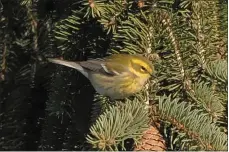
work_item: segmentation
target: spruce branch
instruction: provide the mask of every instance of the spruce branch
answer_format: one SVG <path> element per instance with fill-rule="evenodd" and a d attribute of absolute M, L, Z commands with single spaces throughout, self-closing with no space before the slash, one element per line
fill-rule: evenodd
<path fill-rule="evenodd" d="M 1 65 L 0 78 L 0 82 L 5 80 L 5 75 L 7 66 L 6 65 L 6 61 L 7 51 L 7 47 L 5 42 L 4 41 L 3 48 L 3 52 L 1 57 L 2 59 L 1 58 L 2 62 Z"/>
<path fill-rule="evenodd" d="M 190 21 L 191 31 L 193 31 L 193 33 L 189 35 L 194 38 L 193 48 L 195 50 L 199 57 L 198 61 L 203 69 L 207 68 L 206 67 L 206 61 L 209 60 L 220 58 L 224 58 L 225 54 L 226 44 L 225 46 L 225 41 L 222 35 L 222 31 L 219 26 L 220 25 L 219 14 L 219 2 L 217 1 L 194 1 L 186 0 L 181 3 L 181 8 L 185 9 L 192 8 L 190 9 L 192 10 L 188 11 L 187 16 L 191 19 Z"/>
<path fill-rule="evenodd" d="M 22 147 L 23 147 L 24 142 L 24 138 L 26 134 L 23 133 L 23 127 L 24 127 L 26 123 L 26 119 L 22 120 L 18 118 L 20 116 L 15 116 L 15 113 L 19 113 L 18 107 L 21 107 L 18 105 L 17 104 L 14 108 L 14 110 L 10 109 L 7 111 L 3 113 L 0 113 L 0 117 L 1 121 L 0 123 L 1 127 L 1 140 L 0 142 L 1 150 L 18 150 Z M 8 131 L 11 134 L 7 134 Z M 5 134 L 3 131 L 3 130 L 5 130 Z M 7 131 L 6 133 L 6 129 Z"/>
<path fill-rule="evenodd" d="M 57 23 L 56 24 L 54 32 L 55 38 L 60 41 L 60 44 L 58 48 L 63 51 L 66 50 L 68 50 L 72 43 L 75 43 L 73 39 L 72 41 L 73 35 L 75 35 L 80 29 L 80 27 L 79 26 L 84 23 L 81 19 L 80 17 L 81 13 L 77 11 L 73 11 L 72 10 L 73 14 L 69 16 L 65 19 L 62 20 Z"/>
<path fill-rule="evenodd" d="M 227 45 L 228 33 L 227 35 L 228 31 L 228 5 L 227 1 L 220 0 L 220 2 L 218 6 L 219 6 L 219 10 L 221 10 L 217 13 L 219 13 L 219 20 L 220 28 L 221 34 L 220 32 L 222 39 L 223 37 L 223 43 L 221 43 L 225 45 L 221 45 L 226 49 L 225 52 L 222 52 L 222 56 L 225 58 L 227 58 L 227 47 L 228 43 Z"/>
<path fill-rule="evenodd" d="M 0 0 L 0 3 L 2 7 L 0 11 L 0 24 L 1 22 L 0 27 L 1 25 L 0 31 L 1 29 L 0 34 L 3 36 L 0 39 L 1 43 L 0 44 L 0 82 L 4 81 L 5 79 L 5 75 L 7 71 L 8 70 L 9 70 L 7 64 L 7 58 L 9 55 L 8 45 L 7 41 L 9 37 L 9 36 L 6 32 L 6 28 L 8 27 L 8 23 L 6 22 L 7 20 L 2 13 L 3 6 Z"/>
<path fill-rule="evenodd" d="M 177 59 L 178 65 L 180 69 L 180 73 L 182 78 L 184 79 L 185 73 L 183 63 L 181 56 L 180 48 L 179 46 L 179 42 L 177 40 L 175 35 L 174 34 L 172 27 L 172 22 L 170 17 L 168 13 L 169 12 L 163 11 L 161 15 L 165 18 L 162 21 L 163 26 L 164 24 L 165 29 L 168 33 L 168 35 L 174 48 L 175 54 Z"/>
<path fill-rule="evenodd" d="M 128 100 L 125 104 L 120 102 L 115 105 L 117 106 L 110 106 L 106 111 L 106 112 L 99 117 L 96 122 L 90 129 L 90 133 L 87 137 L 87 141 L 95 148 L 102 150 L 118 150 L 119 145 L 120 145 L 122 149 L 125 149 L 124 145 L 124 141 L 127 139 L 133 138 L 136 143 L 138 140 L 142 135 L 143 131 L 145 131 L 148 127 L 149 119 L 147 110 L 145 110 L 145 106 L 143 103 L 136 100 L 132 101 Z"/>
<path fill-rule="evenodd" d="M 207 5 L 207 2 L 201 1 L 193 1 L 192 4 L 192 10 L 193 12 L 191 17 L 192 25 L 193 28 L 196 34 L 196 39 L 197 43 L 195 47 L 196 47 L 197 54 L 199 54 L 200 58 L 200 62 L 203 69 L 205 69 L 205 62 L 206 62 L 204 53 L 206 52 L 205 48 L 204 41 L 206 41 L 205 35 L 203 34 L 202 27 L 204 25 L 200 24 L 203 23 L 204 15 L 202 9 L 203 9 L 202 7 Z"/>
<path fill-rule="evenodd" d="M 205 110 L 205 112 L 209 114 L 212 119 L 213 122 L 224 114 L 225 113 L 223 113 L 225 109 L 223 105 L 222 106 L 222 102 L 218 95 L 211 89 L 213 87 L 208 85 L 202 82 L 200 83 L 196 83 L 192 86 L 193 90 L 193 92 L 188 94 L 191 96 L 193 100 L 197 102 L 197 106 L 198 106 Z"/>
<path fill-rule="evenodd" d="M 89 18 L 91 16 L 94 18 L 100 17 L 103 11 L 105 4 L 106 1 L 104 0 L 83 0 L 86 1 L 82 4 L 85 6 L 86 12 L 84 16 L 85 17 Z"/>
<path fill-rule="evenodd" d="M 69 92 L 66 90 L 70 90 L 70 87 L 71 83 L 67 83 L 70 81 L 65 77 L 68 77 L 70 75 L 71 71 L 65 72 L 60 68 L 59 67 L 58 72 L 56 72 L 52 79 L 51 85 L 51 89 L 49 93 L 49 100 L 47 103 L 46 111 L 47 111 L 49 116 L 53 116 L 56 117 L 61 120 L 61 124 L 63 121 L 64 116 L 66 116 L 70 118 L 71 116 L 70 112 L 67 110 L 69 110 L 72 112 L 74 112 L 74 110 L 71 106 L 72 99 L 68 99 L 67 101 L 67 97 L 69 96 Z M 64 94 L 66 95 L 63 95 Z"/>
<path fill-rule="evenodd" d="M 98 117 L 108 109 L 111 104 L 111 103 L 108 98 L 105 97 L 101 95 L 97 94 L 95 94 L 94 99 L 94 103 L 92 108 L 91 117 L 91 122 L 94 123 L 95 123 Z"/>
<path fill-rule="evenodd" d="M 34 11 L 32 11 L 32 4 L 33 4 L 32 0 L 23 0 L 21 3 L 21 5 L 26 7 L 28 16 L 30 20 L 32 33 L 33 33 L 33 51 L 36 52 L 38 51 L 38 34 L 37 23 L 38 25 L 37 20 L 35 16 L 36 16 L 36 15 Z"/>
<path fill-rule="evenodd" d="M 200 149 L 209 150 L 226 150 L 227 148 L 227 135 L 220 131 L 220 128 L 217 127 L 213 124 L 212 124 L 210 119 L 206 116 L 199 110 L 195 109 L 193 111 L 193 106 L 185 102 L 179 102 L 179 99 L 171 99 L 171 96 L 161 96 L 163 97 L 159 97 L 159 109 L 160 117 L 168 121 L 172 124 L 179 130 L 184 132 L 190 138 L 197 141 L 198 144 Z"/>
<path fill-rule="evenodd" d="M 118 48 L 121 52 L 125 52 L 131 54 L 139 53 L 142 54 L 149 54 L 153 53 L 154 49 L 154 42 L 155 44 L 154 38 L 155 30 L 154 32 L 153 20 L 153 16 L 147 16 L 147 18 L 143 11 L 142 13 L 138 15 L 134 15 L 130 14 L 128 20 L 122 22 L 122 25 L 118 27 L 118 29 L 117 33 L 115 33 L 113 37 L 113 41 L 118 42 L 122 42 L 123 45 L 121 49 L 116 46 L 112 47 L 112 51 L 117 52 Z"/>
<path fill-rule="evenodd" d="M 160 10 L 156 11 L 156 15 L 158 19 L 159 17 L 157 31 L 159 32 L 159 36 L 161 37 L 165 37 L 165 39 L 163 38 L 159 39 L 157 43 L 164 43 L 159 46 L 163 49 L 158 53 L 161 54 L 162 62 L 160 66 L 160 70 L 158 74 L 159 76 L 159 82 L 162 84 L 166 84 L 161 87 L 160 90 L 165 90 L 165 92 L 169 92 L 168 91 L 172 93 L 174 97 L 176 96 L 180 96 L 180 97 L 184 95 L 183 92 L 185 90 L 192 90 L 191 85 L 191 79 L 189 75 L 187 66 L 186 59 L 189 59 L 191 52 L 187 51 L 186 46 L 183 44 L 187 43 L 187 38 L 185 38 L 184 33 L 187 32 L 183 29 L 186 25 L 186 23 L 182 22 L 182 17 L 177 17 L 177 14 L 174 15 L 174 14 L 166 10 L 161 9 L 163 10 Z M 190 62 L 188 62 L 189 64 L 190 66 Z"/>
<path fill-rule="evenodd" d="M 220 31 L 219 33 L 220 29 L 219 13 L 219 1 L 209 1 L 208 3 L 209 5 L 207 6 L 211 7 L 212 11 L 212 18 L 213 16 L 212 20 L 214 21 L 212 27 L 213 29 L 211 30 L 215 31 L 215 37 L 218 38 L 220 37 Z"/>
<path fill-rule="evenodd" d="M 86 0 L 88 1 L 84 3 L 86 11 L 84 17 L 90 18 L 88 17 L 92 16 L 93 18 L 97 18 L 98 20 L 104 27 L 107 31 L 107 34 L 111 32 L 114 33 L 116 32 L 118 22 L 120 17 L 123 16 L 123 13 L 126 8 L 126 1 L 111 1 L 107 2 L 106 0 Z"/>
<path fill-rule="evenodd" d="M 208 4 L 209 9 L 207 9 L 212 11 L 210 11 L 211 21 L 210 19 L 211 23 L 210 23 L 212 28 L 213 29 L 211 29 L 214 34 L 211 41 L 213 46 L 214 46 L 217 53 L 219 59 L 225 59 L 227 50 L 226 44 L 227 46 L 227 39 L 225 39 L 225 29 L 222 30 L 220 26 L 222 21 L 220 19 L 220 12 L 221 14 L 220 5 L 224 5 L 219 2 L 220 1 L 209 1 Z"/>
<path fill-rule="evenodd" d="M 215 61 L 209 62 L 207 65 L 206 71 L 208 75 L 209 74 L 213 79 L 215 79 L 221 82 L 226 85 L 228 81 L 228 66 L 226 60 L 217 60 Z"/>
<path fill-rule="evenodd" d="M 23 0 L 21 3 L 21 5 L 26 7 L 26 9 L 29 21 L 30 21 L 31 30 L 33 38 L 32 45 L 33 49 L 33 53 L 36 55 L 38 54 L 38 25 L 37 17 L 36 17 L 37 15 L 33 9 L 32 10 L 34 3 L 32 0 Z M 36 72 L 37 64 L 35 63 L 31 65 L 31 82 L 30 86 L 33 87 L 34 87 L 34 83 L 35 83 L 34 81 Z M 37 56 L 35 56 L 36 59 Z M 25 40 L 24 42 L 26 42 Z"/>
<path fill-rule="evenodd" d="M 123 14 L 126 8 L 126 6 L 125 8 L 126 3 L 121 1 L 113 1 L 115 2 L 110 2 L 103 6 L 103 10 L 99 20 L 98 21 L 105 27 L 103 28 L 107 30 L 107 34 L 111 32 L 114 33 L 115 33 L 117 29 L 117 25 L 121 17 L 124 16 Z"/>

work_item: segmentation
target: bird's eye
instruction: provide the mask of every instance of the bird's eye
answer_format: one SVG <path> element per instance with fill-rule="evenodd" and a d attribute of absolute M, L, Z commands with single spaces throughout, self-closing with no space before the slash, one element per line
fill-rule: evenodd
<path fill-rule="evenodd" d="M 146 72 L 147 71 L 145 67 L 142 66 L 141 68 L 141 72 L 142 71 Z"/>

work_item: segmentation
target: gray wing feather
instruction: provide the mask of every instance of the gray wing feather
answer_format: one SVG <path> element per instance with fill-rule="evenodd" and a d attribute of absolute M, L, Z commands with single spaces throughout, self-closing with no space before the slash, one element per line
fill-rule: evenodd
<path fill-rule="evenodd" d="M 112 71 L 107 68 L 106 65 L 105 60 L 103 59 L 91 59 L 93 60 L 84 61 L 79 63 L 82 67 L 88 70 L 94 71 L 95 72 L 99 72 L 107 75 L 114 76 L 112 75 L 117 75 L 117 72 L 116 71 Z"/>
<path fill-rule="evenodd" d="M 102 60 L 98 59 L 98 61 L 96 58 L 95 60 L 91 60 L 79 62 L 79 63 L 82 67 L 92 71 L 97 71 L 101 69 L 103 67 L 100 65 L 105 63 L 104 60 L 100 59 Z"/>

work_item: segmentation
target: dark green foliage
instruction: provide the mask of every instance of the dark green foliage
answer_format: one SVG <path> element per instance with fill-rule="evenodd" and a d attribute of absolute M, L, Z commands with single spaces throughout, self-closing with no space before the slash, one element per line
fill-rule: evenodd
<path fill-rule="evenodd" d="M 0 0 L 0 135 L 0 150 L 132 150 L 152 121 L 160 124 L 160 132 L 166 141 L 167 150 L 227 150 L 227 86 L 228 80 L 227 67 L 227 2 L 222 0 L 203 1 L 195 0 L 66 0 Z M 156 69 L 156 78 L 152 78 L 142 91 L 133 96 L 121 101 L 110 102 L 108 98 L 97 94 L 87 79 L 77 71 L 63 66 L 47 63 L 46 57 L 54 57 L 78 61 L 107 56 L 114 53 L 142 54 L 152 60 Z M 152 106 L 155 110 L 153 115 L 149 115 L 148 110 Z M 153 102 L 153 106 L 149 103 Z"/>

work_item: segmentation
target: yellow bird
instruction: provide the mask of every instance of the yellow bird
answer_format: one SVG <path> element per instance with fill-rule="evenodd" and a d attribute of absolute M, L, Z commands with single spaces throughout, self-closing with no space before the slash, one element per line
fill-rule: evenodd
<path fill-rule="evenodd" d="M 114 54 L 104 58 L 93 59 L 85 61 L 76 62 L 57 59 L 48 58 L 48 61 L 58 64 L 73 68 L 81 72 L 84 76 L 88 78 L 95 89 L 99 94 L 104 95 L 109 97 L 113 100 L 118 99 L 122 99 L 129 96 L 134 94 L 140 91 L 151 76 L 154 72 L 154 68 L 151 62 L 147 59 L 142 56 L 138 55 L 120 54 Z"/>

